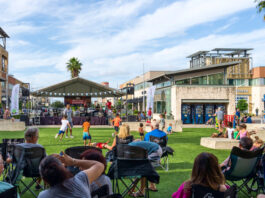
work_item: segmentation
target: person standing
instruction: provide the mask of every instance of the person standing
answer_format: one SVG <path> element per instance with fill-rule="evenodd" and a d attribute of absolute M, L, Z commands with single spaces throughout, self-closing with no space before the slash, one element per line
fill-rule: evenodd
<path fill-rule="evenodd" d="M 115 135 L 117 135 L 119 131 L 119 127 L 121 123 L 122 119 L 121 121 L 119 114 L 117 113 L 115 118 L 114 118 L 112 122 L 114 127 L 115 133 Z"/>
<path fill-rule="evenodd" d="M 256 112 L 256 116 L 258 116 L 259 111 L 258 106 L 255 110 Z"/>
<path fill-rule="evenodd" d="M 151 120 L 152 116 L 152 108 L 149 108 L 148 112 L 147 116 L 148 114 L 148 120 Z"/>
<path fill-rule="evenodd" d="M 11 117 L 11 115 L 8 107 L 7 106 L 3 116 L 3 119 L 10 119 Z"/>
<path fill-rule="evenodd" d="M 240 121 L 240 109 L 238 107 L 236 110 L 236 116 L 237 124 L 239 127 Z"/>
<path fill-rule="evenodd" d="M 222 127 L 223 126 L 221 126 L 223 122 L 224 118 L 224 113 L 221 108 L 222 107 L 219 107 L 217 112 L 216 113 L 218 123 L 218 127 L 220 131 Z"/>
<path fill-rule="evenodd" d="M 72 138 L 75 136 L 72 136 L 72 130 L 73 126 L 72 115 L 73 114 L 70 104 L 67 104 L 65 110 L 64 108 L 63 114 L 67 116 L 67 120 L 68 120 L 71 127 L 70 130 L 70 138 Z M 65 138 L 68 138 L 68 127 L 66 130 L 66 134 Z"/>
<path fill-rule="evenodd" d="M 111 106 L 112 104 L 108 99 L 106 105 L 109 111 L 110 109 L 111 111 Z"/>

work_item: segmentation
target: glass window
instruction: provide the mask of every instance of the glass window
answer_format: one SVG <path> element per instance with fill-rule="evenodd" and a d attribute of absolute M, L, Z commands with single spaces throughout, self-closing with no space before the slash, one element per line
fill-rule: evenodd
<path fill-rule="evenodd" d="M 218 74 L 209 75 L 208 78 L 208 84 L 211 85 L 223 85 L 224 83 L 224 74 L 222 73 L 220 73 Z"/>
<path fill-rule="evenodd" d="M 191 84 L 196 85 L 206 85 L 207 83 L 207 77 L 205 76 L 203 76 L 201 77 L 192 78 L 191 80 Z"/>
<path fill-rule="evenodd" d="M 160 88 L 168 86 L 172 85 L 171 84 L 171 82 L 169 81 L 165 81 L 167 82 L 163 82 L 156 85 L 156 88 Z"/>
<path fill-rule="evenodd" d="M 190 83 L 190 79 L 185 79 L 181 80 L 175 81 L 175 84 L 178 85 L 189 85 Z"/>
<path fill-rule="evenodd" d="M 2 55 L 2 60 L 1 67 L 2 71 L 5 71 L 5 64 L 6 60 L 5 62 L 6 58 L 3 56 Z"/>

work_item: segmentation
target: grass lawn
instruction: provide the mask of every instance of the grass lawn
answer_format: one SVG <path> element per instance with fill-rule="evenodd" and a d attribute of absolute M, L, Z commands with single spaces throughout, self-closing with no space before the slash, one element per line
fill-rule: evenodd
<path fill-rule="evenodd" d="M 168 145 L 173 148 L 175 152 L 174 156 L 169 158 L 170 165 L 169 166 L 169 171 L 167 172 L 161 169 L 157 170 L 160 176 L 160 183 L 157 187 L 159 191 L 154 193 L 150 193 L 150 197 L 155 198 L 162 198 L 171 197 L 172 193 L 176 191 L 181 183 L 189 178 L 193 164 L 194 159 L 199 153 L 204 152 L 210 152 L 216 155 L 221 163 L 229 154 L 229 151 L 221 150 L 214 150 L 210 149 L 200 146 L 200 138 L 205 136 L 209 136 L 216 130 L 212 129 L 206 128 L 204 129 L 184 129 L 183 133 L 176 133 L 169 136 L 169 141 Z M 55 134 L 57 133 L 58 129 L 46 129 L 42 128 L 44 129 L 40 129 L 40 134 L 39 143 L 45 147 L 47 154 L 58 153 L 62 150 L 72 146 L 79 146 L 83 145 L 82 136 L 82 129 L 73 129 L 74 139 L 64 139 L 60 143 L 59 139 L 54 139 Z M 113 129 L 91 129 L 92 139 L 93 137 L 93 142 L 103 142 L 108 140 L 111 136 Z M 0 132 L 0 139 L 5 138 L 16 138 L 23 137 L 23 132 Z M 32 197 L 28 192 L 22 197 L 28 198 Z M 139 138 L 138 133 L 132 132 L 135 138 Z M 104 154 L 106 151 L 104 149 Z"/>

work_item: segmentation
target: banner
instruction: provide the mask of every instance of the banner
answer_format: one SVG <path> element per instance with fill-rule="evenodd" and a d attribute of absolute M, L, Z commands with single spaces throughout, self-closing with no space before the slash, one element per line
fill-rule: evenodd
<path fill-rule="evenodd" d="M 147 98 L 146 103 L 147 101 L 146 110 L 147 111 L 148 111 L 150 107 L 151 108 L 153 113 L 154 98 L 156 86 L 151 86 L 147 91 Z"/>
<path fill-rule="evenodd" d="M 20 86 L 21 85 L 17 84 L 13 87 L 12 91 L 11 100 L 11 115 L 18 115 L 19 113 L 19 94 Z"/>

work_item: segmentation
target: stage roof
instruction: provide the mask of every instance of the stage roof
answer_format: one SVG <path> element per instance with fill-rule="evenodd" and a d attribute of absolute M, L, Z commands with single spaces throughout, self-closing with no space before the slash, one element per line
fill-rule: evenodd
<path fill-rule="evenodd" d="M 119 97 L 123 95 L 119 90 L 108 87 L 105 86 L 98 83 L 93 82 L 79 77 L 77 77 L 69 80 L 38 90 L 32 93 L 33 96 L 42 97 L 55 97 L 76 96 L 82 96 L 101 97 Z"/>

